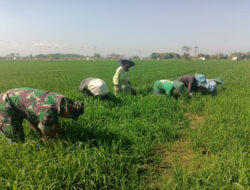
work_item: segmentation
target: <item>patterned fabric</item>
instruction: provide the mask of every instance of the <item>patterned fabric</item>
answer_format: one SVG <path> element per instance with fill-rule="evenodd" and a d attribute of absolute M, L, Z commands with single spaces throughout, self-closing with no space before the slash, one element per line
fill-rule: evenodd
<path fill-rule="evenodd" d="M 0 94 L 0 129 L 9 139 L 17 140 L 18 136 L 24 141 L 24 136 L 22 127 L 22 123 L 25 118 L 37 129 L 44 131 L 50 131 L 54 129 L 54 125 L 58 120 L 61 110 L 65 104 L 67 98 L 63 95 L 53 92 L 49 92 L 41 90 L 28 88 L 16 88 Z"/>

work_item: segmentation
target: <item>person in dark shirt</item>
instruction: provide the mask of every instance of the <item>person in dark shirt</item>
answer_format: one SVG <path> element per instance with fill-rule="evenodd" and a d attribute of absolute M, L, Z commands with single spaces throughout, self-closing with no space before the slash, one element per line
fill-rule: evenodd
<path fill-rule="evenodd" d="M 178 78 L 178 80 L 184 83 L 184 84 L 188 89 L 189 96 L 190 95 L 192 95 L 192 92 L 195 88 L 196 90 L 196 80 L 194 75 L 185 75 Z"/>

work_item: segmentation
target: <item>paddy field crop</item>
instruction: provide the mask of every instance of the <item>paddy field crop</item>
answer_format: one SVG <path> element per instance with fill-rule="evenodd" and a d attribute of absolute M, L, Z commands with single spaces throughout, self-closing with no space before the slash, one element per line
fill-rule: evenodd
<path fill-rule="evenodd" d="M 249 165 L 250 100 L 250 61 L 241 61 L 237 62 L 212 60 L 205 62 L 172 60 L 170 61 L 137 61 L 136 66 L 130 69 L 130 79 L 137 92 L 137 96 L 122 95 L 112 100 L 102 100 L 91 97 L 84 97 L 76 90 L 82 79 L 89 77 L 97 77 L 106 81 L 111 91 L 113 91 L 112 78 L 118 65 L 116 61 L 0 61 L 0 93 L 12 88 L 27 87 L 59 92 L 75 100 L 83 101 L 85 105 L 85 112 L 77 122 L 66 119 L 60 119 L 62 133 L 58 140 L 52 143 L 46 143 L 29 126 L 25 121 L 24 126 L 26 137 L 25 144 L 8 144 L 4 136 L 0 135 L 0 189 L 162 189 L 248 189 L 250 176 Z M 216 94 L 202 95 L 196 92 L 190 98 L 186 93 L 178 99 L 152 95 L 152 86 L 155 81 L 161 79 L 173 79 L 183 74 L 204 73 L 209 78 L 220 76 L 225 80 L 225 84 L 218 86 Z"/>

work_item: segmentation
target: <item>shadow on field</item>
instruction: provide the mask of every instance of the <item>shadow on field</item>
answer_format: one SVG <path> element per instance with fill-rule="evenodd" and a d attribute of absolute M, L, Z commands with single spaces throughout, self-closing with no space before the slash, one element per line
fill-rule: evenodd
<path fill-rule="evenodd" d="M 95 147 L 104 146 L 110 146 L 115 143 L 116 144 L 118 143 L 120 148 L 124 149 L 128 149 L 131 145 L 132 144 L 132 140 L 130 140 L 128 136 L 124 136 L 124 135 L 118 132 L 111 131 L 110 129 L 98 127 L 89 127 L 78 125 L 76 126 L 70 126 L 65 129 L 63 129 L 61 134 L 60 137 L 61 139 L 66 140 L 73 143 L 83 142 L 88 143 L 92 146 L 97 146 Z"/>
<path fill-rule="evenodd" d="M 137 90 L 136 88 L 137 95 L 138 94 L 145 96 L 148 95 L 153 94 L 153 90 L 151 86 L 145 86 L 147 87 L 142 87 Z"/>
<path fill-rule="evenodd" d="M 215 90 L 211 92 L 211 91 L 204 88 L 199 88 L 192 90 L 195 91 L 193 92 L 199 94 L 203 96 L 209 96 L 207 95 L 213 96 L 217 96 L 217 89 L 215 89 Z"/>
<path fill-rule="evenodd" d="M 108 93 L 108 94 L 104 96 L 100 96 L 99 98 L 99 96 L 95 97 L 94 95 L 87 91 L 88 92 L 84 92 L 83 95 L 84 98 L 91 97 L 93 99 L 99 99 L 100 101 L 107 102 L 113 105 L 118 106 L 122 104 L 122 101 L 117 97 L 113 94 L 112 93 Z"/>

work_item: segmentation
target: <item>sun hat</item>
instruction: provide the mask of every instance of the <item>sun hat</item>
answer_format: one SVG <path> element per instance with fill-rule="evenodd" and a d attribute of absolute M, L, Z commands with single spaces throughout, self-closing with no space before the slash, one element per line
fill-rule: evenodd
<path fill-rule="evenodd" d="M 122 59 L 118 60 L 118 63 L 127 69 L 130 67 L 136 66 L 135 65 L 135 64 L 132 60 L 128 59 Z M 124 65 L 127 63 L 130 65 L 128 67 Z"/>
<path fill-rule="evenodd" d="M 174 80 L 173 83 L 175 88 L 182 93 L 185 91 L 185 87 L 183 82 L 176 80 Z"/>

